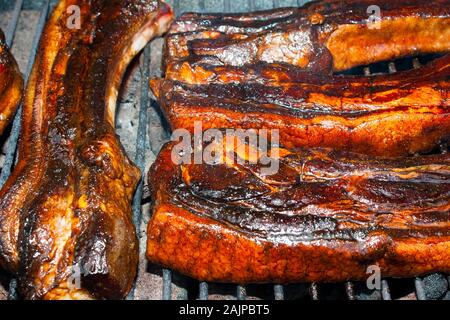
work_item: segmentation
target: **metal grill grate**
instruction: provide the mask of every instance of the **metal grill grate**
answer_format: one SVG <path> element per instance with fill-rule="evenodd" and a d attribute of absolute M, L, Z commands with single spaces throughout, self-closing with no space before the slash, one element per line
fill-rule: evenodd
<path fill-rule="evenodd" d="M 148 86 L 149 77 L 160 75 L 158 63 L 154 63 L 154 56 L 159 57 L 161 50 L 161 42 L 155 41 L 145 49 L 140 58 L 138 66 L 140 70 L 139 95 L 135 102 L 138 110 L 138 120 L 135 129 L 137 133 L 134 146 L 135 162 L 140 169 L 145 172 L 152 160 L 148 155 L 157 153 L 162 141 L 155 141 L 151 135 L 147 136 L 153 130 L 152 125 L 157 122 L 161 131 L 157 134 L 163 141 L 167 134 L 164 130 L 164 122 L 160 118 L 155 104 L 151 97 Z M 329 297 L 331 292 L 341 288 L 342 294 L 332 296 L 351 300 L 360 299 L 377 299 L 390 300 L 397 297 L 391 296 L 391 289 L 387 279 L 381 281 L 381 289 L 367 294 L 361 288 L 364 284 L 348 282 L 344 284 L 329 285 L 311 284 L 296 284 L 287 286 L 277 285 L 271 285 L 270 294 L 263 297 L 279 300 L 304 297 L 300 292 L 308 294 L 310 299 L 317 300 Z M 15 48 L 15 37 L 22 14 L 25 8 L 29 10 L 39 10 L 39 18 L 34 30 L 34 35 L 31 45 L 31 49 L 24 73 L 25 79 L 29 76 L 35 56 L 40 36 L 50 11 L 58 0 L 6 0 L 4 4 L 0 4 L 0 10 L 8 12 L 9 20 L 5 32 L 7 44 Z M 250 11 L 268 9 L 279 7 L 301 5 L 309 1 L 298 0 L 171 0 L 167 3 L 172 5 L 177 15 L 186 11 L 227 12 Z M 173 299 L 175 282 L 182 278 L 185 285 L 178 285 L 177 299 L 186 299 L 191 298 L 205 300 L 210 298 L 212 289 L 218 291 L 230 285 L 221 285 L 196 282 L 178 275 L 169 270 L 162 270 L 157 295 L 164 300 Z M 14 163 L 20 127 L 20 110 L 14 121 L 10 134 L 4 145 L 5 160 L 0 175 L 0 187 L 4 184 L 10 173 Z M 133 204 L 133 219 L 141 238 L 141 247 L 145 249 L 145 224 L 147 218 L 148 206 L 143 210 L 142 201 L 144 185 L 142 181 L 138 188 Z M 267 291 L 267 286 L 236 286 L 230 298 L 240 300 L 246 300 L 252 296 L 251 291 Z M 421 278 L 409 280 L 413 287 L 414 298 L 421 300 L 427 299 L 430 285 Z M 433 275 L 432 287 L 449 288 L 450 278 L 438 275 Z M 143 250 L 141 249 L 141 258 L 138 281 L 145 276 L 149 268 L 146 263 Z M 16 299 L 16 281 L 12 280 L 9 286 L 9 299 Z M 135 287 L 127 299 L 142 299 L 149 298 L 145 295 L 138 294 Z M 388 72 L 396 72 L 396 64 L 392 63 L 388 65 Z M 420 67 L 420 62 L 417 58 L 411 62 L 415 68 Z M 147 277 L 143 282 L 143 286 L 153 286 Z M 367 75 L 372 73 L 368 66 L 361 71 Z"/>

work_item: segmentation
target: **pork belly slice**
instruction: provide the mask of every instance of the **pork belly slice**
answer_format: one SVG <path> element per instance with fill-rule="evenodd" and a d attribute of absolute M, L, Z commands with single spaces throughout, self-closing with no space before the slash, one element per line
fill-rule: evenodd
<path fill-rule="evenodd" d="M 23 79 L 19 69 L 17 63 L 11 54 L 5 42 L 3 33 L 0 29 L 0 135 L 2 135 L 4 131 L 14 116 L 18 106 L 22 99 L 23 83 Z"/>
<path fill-rule="evenodd" d="M 428 152 L 440 142 L 447 142 L 450 136 L 449 90 L 450 54 L 422 68 L 388 75 L 368 77 L 344 76 L 327 76 L 284 65 L 260 64 L 242 67 L 225 66 L 213 63 L 211 59 L 204 59 L 197 62 L 189 60 L 170 65 L 165 79 L 151 80 L 151 86 L 173 130 L 183 128 L 193 131 L 195 122 L 201 121 L 204 129 L 212 128 L 279 129 L 281 137 L 281 143 L 288 147 L 327 147 L 373 155 L 397 156 Z"/>
<path fill-rule="evenodd" d="M 284 283 L 308 281 L 329 282 L 366 279 L 368 266 L 378 265 L 383 277 L 411 277 L 434 272 L 450 272 L 450 155 L 445 155 L 408 158 L 377 158 L 326 149 L 298 149 L 290 151 L 279 147 L 279 171 L 272 175 L 261 174 L 261 164 L 223 161 L 216 164 L 174 164 L 172 154 L 178 142 L 171 142 L 164 147 L 150 171 L 149 178 L 154 204 L 151 220 L 148 225 L 147 257 L 152 262 L 177 271 L 201 281 L 240 283 Z M 234 159 L 247 157 L 235 149 L 227 149 L 235 152 Z M 273 148 L 267 153 L 273 157 Z"/>
<path fill-rule="evenodd" d="M 189 13 L 182 16 L 174 23 L 167 38 L 165 60 L 171 62 L 190 56 L 214 56 L 226 64 L 237 66 L 258 62 L 277 63 L 283 62 L 307 69 L 326 72 L 347 70 L 354 67 L 413 55 L 435 53 L 445 53 L 450 51 L 450 0 L 427 2 L 420 0 L 398 0 L 377 2 L 375 8 L 372 0 L 359 0 L 357 1 L 316 1 L 299 8 L 286 8 L 247 14 L 197 14 Z"/>
<path fill-rule="evenodd" d="M 136 185 L 141 177 L 140 171 L 129 159 L 115 132 L 115 110 L 121 81 L 130 62 L 151 39 L 165 33 L 173 19 L 173 13 L 169 6 L 160 1 L 120 0 L 61 0 L 54 9 L 43 32 L 25 95 L 19 149 L 18 162 L 11 176 L 0 192 L 0 266 L 18 277 L 20 298 L 29 299 L 123 299 L 132 288 L 137 270 L 139 248 L 132 216 L 131 204 Z M 80 29 L 67 23 L 73 19 L 72 9 L 75 5 L 80 9 Z"/>

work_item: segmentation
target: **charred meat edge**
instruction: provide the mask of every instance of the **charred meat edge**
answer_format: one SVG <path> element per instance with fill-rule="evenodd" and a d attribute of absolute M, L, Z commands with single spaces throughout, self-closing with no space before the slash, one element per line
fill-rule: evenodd
<path fill-rule="evenodd" d="M 164 33 L 174 17 L 169 6 L 160 1 L 112 0 L 61 0 L 54 10 L 42 35 L 36 59 L 26 91 L 19 150 L 19 160 L 14 172 L 0 194 L 0 260 L 2 267 L 19 275 L 19 288 L 21 296 L 27 299 L 75 299 L 98 298 L 121 299 L 129 292 L 135 278 L 138 259 L 138 244 L 131 216 L 131 201 L 141 173 L 127 157 L 114 130 L 115 109 L 119 87 L 126 68 L 131 60 L 151 39 Z M 81 9 L 81 29 L 67 27 L 70 11 L 66 9 L 74 4 Z M 75 265 L 81 269 L 81 289 L 71 283 Z"/>

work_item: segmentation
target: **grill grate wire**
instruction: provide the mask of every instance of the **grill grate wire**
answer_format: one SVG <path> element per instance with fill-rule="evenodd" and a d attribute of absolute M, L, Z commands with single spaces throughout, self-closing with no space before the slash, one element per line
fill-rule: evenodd
<path fill-rule="evenodd" d="M 236 294 L 237 300 L 242 300 L 240 301 L 246 300 L 247 296 L 246 288 L 243 286 L 239 286 L 241 285 L 237 286 L 237 292 Z"/>
<path fill-rule="evenodd" d="M 7 141 L 5 160 L 0 176 L 0 187 L 2 187 L 11 173 L 11 170 L 13 166 L 17 148 L 21 122 L 20 121 L 22 112 L 22 106 L 20 106 L 14 119 L 10 136 Z M 39 42 L 40 36 L 44 28 L 50 9 L 50 0 L 46 0 L 41 9 L 40 16 L 33 40 L 31 53 L 25 74 L 24 75 L 24 80 L 27 81 L 31 71 Z M 8 32 L 6 36 L 8 46 L 12 46 L 15 33 L 18 23 L 21 10 L 23 6 L 23 0 L 17 0 L 14 7 L 13 16 L 8 27 Z M 17 299 L 17 294 L 16 290 L 17 286 L 17 281 L 14 279 L 10 281 L 8 299 L 13 300 Z"/>
<path fill-rule="evenodd" d="M 381 282 L 381 289 L 382 299 L 385 300 L 392 300 L 391 296 L 390 291 L 389 285 L 387 280 L 383 279 Z"/>
<path fill-rule="evenodd" d="M 142 56 L 139 64 L 140 66 L 142 82 L 141 80 L 139 111 L 138 134 L 137 132 L 136 147 L 135 164 L 141 171 L 143 174 L 145 171 L 145 163 L 147 129 L 148 121 L 149 95 L 149 88 L 147 84 L 150 79 L 150 65 L 151 49 L 150 45 L 147 45 Z M 141 200 L 143 196 L 144 179 L 141 179 L 136 191 L 133 201 L 132 207 L 133 213 L 133 221 L 139 238 L 140 227 L 142 222 L 142 211 Z M 135 292 L 135 287 L 133 287 L 127 298 L 129 300 L 134 300 Z"/>
<path fill-rule="evenodd" d="M 167 2 L 172 5 L 177 15 L 185 11 L 206 11 L 208 2 L 214 3 L 214 10 L 208 11 L 225 12 L 241 11 L 245 9 L 251 11 L 285 6 L 302 5 L 309 1 L 301 0 L 254 0 L 244 1 L 222 0 L 168 0 Z M 145 173 L 146 156 L 148 145 L 151 141 L 147 141 L 148 121 L 148 112 L 151 102 L 149 89 L 147 84 L 150 77 L 150 68 L 151 47 L 149 44 L 145 49 L 139 64 L 141 72 L 141 83 L 139 107 L 139 121 L 136 148 L 135 164 Z M 11 172 L 16 154 L 20 129 L 21 106 L 14 120 L 9 138 L 5 141 L 5 161 L 0 174 L 0 187 L 5 183 Z M 43 0 L 40 9 L 40 14 L 33 40 L 30 55 L 24 76 L 26 82 L 30 74 L 35 59 L 40 37 L 51 9 L 55 4 L 55 0 Z M 24 6 L 24 0 L 15 0 L 12 13 L 5 36 L 8 46 L 12 47 L 20 16 Z M 133 204 L 133 220 L 139 234 L 143 218 L 141 203 L 143 192 L 143 183 L 142 180 L 138 187 Z M 173 274 L 171 270 L 162 269 L 162 286 L 161 299 L 166 300 L 172 300 L 172 292 Z M 414 281 L 415 292 L 417 300 L 426 300 L 426 292 L 422 279 L 418 277 Z M 198 282 L 198 300 L 207 300 L 209 296 L 209 284 L 205 282 Z M 383 300 L 392 300 L 388 280 L 382 279 L 380 293 Z M 274 284 L 273 289 L 273 296 L 275 300 L 284 300 L 286 296 L 285 286 Z M 358 299 L 353 282 L 346 282 L 345 289 L 347 299 L 352 300 Z M 313 283 L 308 286 L 311 300 L 319 300 L 321 295 L 318 283 Z M 238 285 L 236 289 L 236 299 L 241 300 L 247 299 L 247 287 Z M 17 299 L 16 287 L 18 282 L 14 279 L 10 282 L 8 299 Z M 395 63 L 389 63 L 388 68 L 389 74 L 397 71 Z M 413 67 L 418 68 L 422 65 L 416 57 L 413 61 Z M 365 75 L 370 76 L 371 72 L 369 66 L 363 69 Z M 135 299 L 134 287 L 127 299 Z M 182 299 L 188 299 L 187 291 Z M 450 283 L 450 276 L 446 279 Z"/>
<path fill-rule="evenodd" d="M 14 35 L 17 28 L 19 18 L 23 5 L 23 0 L 17 0 L 14 6 L 12 17 L 9 23 L 7 32 L 6 37 L 6 44 L 10 47 L 11 47 L 13 40 Z"/>

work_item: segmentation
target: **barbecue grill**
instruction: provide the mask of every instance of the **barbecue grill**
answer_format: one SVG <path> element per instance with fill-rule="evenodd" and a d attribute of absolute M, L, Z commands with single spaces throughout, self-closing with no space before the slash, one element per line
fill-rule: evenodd
<path fill-rule="evenodd" d="M 450 299 L 449 285 L 450 277 L 446 275 L 436 274 L 414 279 L 382 279 L 380 289 L 369 290 L 365 283 L 322 284 L 258 285 L 240 286 L 199 282 L 148 263 L 145 258 L 145 227 L 149 217 L 150 201 L 147 196 L 145 184 L 141 182 L 133 203 L 133 219 L 139 235 L 141 248 L 138 281 L 127 299 L 198 299 L 202 300 L 213 299 L 273 299 L 277 300 L 290 299 L 347 299 L 351 300 L 362 299 L 386 300 L 397 299 Z M 118 125 L 117 130 L 128 153 L 142 171 L 146 172 L 163 144 L 169 137 L 168 129 L 148 88 L 148 81 L 151 77 L 161 75 L 161 53 L 162 41 L 159 39 L 150 44 L 130 68 L 119 99 Z M 4 30 L 7 42 L 17 59 L 26 80 L 30 73 L 41 33 L 48 17 L 57 0 L 2 0 L 0 7 L 0 27 Z M 177 14 L 188 11 L 209 12 L 227 12 L 250 11 L 269 9 L 278 7 L 303 5 L 306 1 L 298 0 L 172 0 L 168 1 Z M 10 174 L 14 163 L 20 127 L 20 110 L 10 129 L 1 140 L 2 147 L 0 185 L 3 185 Z M 413 58 L 350 71 L 368 75 L 372 73 L 391 72 L 404 69 L 405 65 L 417 68 L 427 60 Z M 0 299 L 16 299 L 16 281 L 0 273 Z M 441 152 L 447 152 L 447 147 L 443 147 Z"/>

